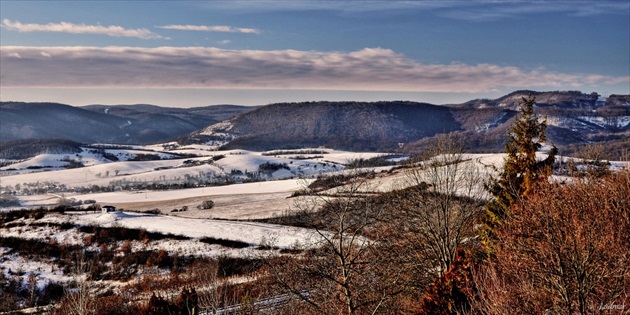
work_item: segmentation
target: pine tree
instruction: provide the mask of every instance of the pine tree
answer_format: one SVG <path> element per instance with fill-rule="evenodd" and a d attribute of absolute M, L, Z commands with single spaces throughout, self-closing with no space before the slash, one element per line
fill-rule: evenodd
<path fill-rule="evenodd" d="M 536 159 L 536 152 L 542 148 L 542 143 L 546 142 L 546 120 L 539 121 L 533 110 L 535 99 L 531 94 L 528 98 L 523 97 L 520 106 L 520 113 L 508 136 L 508 140 L 505 145 L 505 150 L 508 155 L 497 178 L 492 178 L 486 185 L 486 189 L 493 198 L 487 205 L 487 233 L 509 216 L 511 206 L 521 199 L 527 196 L 534 188 L 536 182 L 547 179 L 551 173 L 557 149 L 554 145 L 545 159 L 540 161 Z"/>

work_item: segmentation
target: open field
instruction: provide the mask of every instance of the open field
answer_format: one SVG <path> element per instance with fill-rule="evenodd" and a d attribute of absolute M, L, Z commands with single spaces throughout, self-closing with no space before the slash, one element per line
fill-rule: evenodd
<path fill-rule="evenodd" d="M 165 281 L 172 272 L 164 264 L 179 263 L 182 270 L 193 270 L 195 260 L 203 260 L 205 264 L 236 264 L 226 268 L 236 268 L 235 277 L 220 281 L 220 285 L 255 281 L 261 258 L 298 254 L 320 246 L 323 239 L 320 231 L 310 228 L 250 221 L 289 217 L 311 205 L 328 203 L 336 195 L 340 197 L 357 178 L 362 184 L 356 192 L 368 196 L 400 191 L 415 185 L 427 175 L 423 163 L 365 167 L 352 169 L 345 167 L 353 157 L 367 159 L 384 155 L 380 153 L 333 152 L 319 155 L 279 152 L 260 153 L 244 151 L 212 152 L 211 156 L 151 161 L 104 161 L 96 157 L 82 159 L 94 164 L 81 168 L 63 169 L 66 157 L 46 155 L 4 167 L 2 179 L 3 192 L 9 192 L 21 205 L 0 210 L 6 221 L 0 228 L 0 254 L 0 270 L 2 277 L 20 282 L 24 286 L 33 280 L 42 293 L 51 285 L 67 285 L 76 280 L 76 275 L 63 266 L 68 258 L 32 255 L 21 252 L 15 248 L 42 247 L 54 252 L 65 251 L 93 259 L 100 273 L 91 270 L 92 277 L 109 279 L 98 284 L 102 289 L 122 292 L 151 281 Z M 474 170 L 486 178 L 502 165 L 505 154 L 464 154 L 459 165 L 461 169 Z M 316 176 L 346 178 L 342 185 L 323 188 L 318 194 L 294 197 L 316 180 Z M 150 186 L 127 189 L 119 183 L 112 185 L 113 179 L 137 183 L 151 182 L 156 178 L 156 182 L 187 183 L 191 188 L 175 186 Z M 58 213 L 34 209 L 39 207 L 54 208 L 66 202 L 74 202 L 78 200 L 90 200 L 87 204 L 77 204 L 75 210 Z M 264 174 L 260 171 L 254 179 L 245 175 L 251 169 L 270 164 L 280 165 L 279 169 Z M 212 173 L 209 177 L 223 181 L 206 184 L 195 181 L 195 172 Z M 103 213 L 99 210 L 81 210 L 96 204 L 114 206 L 120 211 Z M 483 195 L 483 182 L 478 182 L 473 190 L 454 192 L 461 195 L 473 193 L 478 197 Z M 32 172 L 37 162 L 55 165 L 55 169 L 43 172 Z M 10 219 L 10 209 L 31 208 L 20 219 Z M 627 162 L 610 162 L 612 170 L 629 167 Z M 215 204 L 211 209 L 202 209 L 202 203 L 210 200 Z M 120 156 L 133 156 L 132 151 L 117 150 Z M 567 176 L 553 175 L 554 180 L 569 181 Z M 24 193 L 34 187 L 45 188 L 35 193 Z M 253 269 L 240 273 L 240 264 Z M 178 294 L 173 289 L 165 290 L 165 294 Z M 212 156 L 221 155 L 222 159 L 212 160 Z M 105 172 L 110 174 L 108 178 L 101 178 Z M 197 153 L 211 151 L 193 149 Z M 133 263 L 127 259 L 141 259 Z M 407 158 L 395 157 L 400 162 Z"/>

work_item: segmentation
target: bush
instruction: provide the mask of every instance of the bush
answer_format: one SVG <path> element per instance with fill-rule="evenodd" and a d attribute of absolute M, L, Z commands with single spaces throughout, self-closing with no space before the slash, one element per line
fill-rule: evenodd
<path fill-rule="evenodd" d="M 158 215 L 161 214 L 161 210 L 158 208 L 153 208 L 155 209 L 151 209 L 144 212 L 145 213 Z"/>
<path fill-rule="evenodd" d="M 212 209 L 214 206 L 215 205 L 213 201 L 211 200 L 206 200 L 202 202 L 200 206 L 198 206 L 198 209 L 204 209 L 202 210 Z"/>
<path fill-rule="evenodd" d="M 232 257 L 223 256 L 218 258 L 220 276 L 225 277 L 240 275 L 244 275 L 255 271 L 259 269 L 263 266 L 263 261 L 259 259 Z"/>
<path fill-rule="evenodd" d="M 2 194 L 4 195 L 0 195 L 0 207 L 17 207 L 21 206 L 20 202 L 19 201 L 15 196 L 6 194 Z"/>
<path fill-rule="evenodd" d="M 264 163 L 259 165 L 259 171 L 263 173 L 272 173 L 278 170 L 283 169 L 290 170 L 289 166 L 285 163 L 279 164 L 281 163 L 276 163 L 266 162 Z"/>
<path fill-rule="evenodd" d="M 201 242 L 209 244 L 213 244 L 234 248 L 244 248 L 249 247 L 249 244 L 245 242 L 232 240 L 212 238 L 213 237 L 204 237 L 200 239 Z"/>

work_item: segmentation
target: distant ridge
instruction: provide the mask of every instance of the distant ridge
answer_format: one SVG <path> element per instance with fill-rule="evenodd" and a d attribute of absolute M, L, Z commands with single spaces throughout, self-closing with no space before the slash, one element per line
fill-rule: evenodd
<path fill-rule="evenodd" d="M 246 148 L 252 150 L 267 150 L 277 148 L 315 147 L 323 146 L 340 149 L 357 151 L 366 150 L 372 151 L 396 149 L 400 143 L 405 143 L 416 139 L 459 129 L 459 125 L 453 117 L 449 108 L 430 104 L 398 101 L 369 103 L 355 102 L 317 102 L 272 104 L 237 116 L 229 121 L 231 127 L 229 133 L 233 140 L 226 144 L 223 148 Z M 189 140 L 204 135 L 214 135 L 214 125 L 190 135 Z"/>
<path fill-rule="evenodd" d="M 295 148 L 325 146 L 336 149 L 360 151 L 390 151 L 419 152 L 439 134 L 451 131 L 461 137 L 468 150 L 475 152 L 502 152 L 506 135 L 518 111 L 518 105 L 523 97 L 534 96 L 537 100 L 535 111 L 543 118 L 547 118 L 549 141 L 558 146 L 564 146 L 596 142 L 606 143 L 617 151 L 623 140 L 630 138 L 630 104 L 624 105 L 630 97 L 617 94 L 604 101 L 597 93 L 584 94 L 578 91 L 562 91 L 540 92 L 523 90 L 514 92 L 496 99 L 479 99 L 460 104 L 440 105 L 402 101 L 384 102 L 313 102 L 272 104 L 238 115 L 231 119 L 178 138 L 179 143 L 224 142 L 223 148 L 232 149 L 265 150 L 283 148 Z"/>
<path fill-rule="evenodd" d="M 627 145 L 630 138 L 630 95 L 612 95 L 604 100 L 596 93 L 587 94 L 577 91 L 555 91 L 543 92 L 520 90 L 495 99 L 478 99 L 459 104 L 438 105 L 405 101 L 361 102 L 316 102 L 280 103 L 257 107 L 225 105 L 190 108 L 168 108 L 151 105 L 92 105 L 79 108 L 57 103 L 0 102 L 0 142 L 23 139 L 64 139 L 82 143 L 101 142 L 127 144 L 140 144 L 176 141 L 182 144 L 211 143 L 226 149 L 268 150 L 273 149 L 319 147 L 357 151 L 388 151 L 419 152 L 439 134 L 447 132 L 455 133 L 462 138 L 469 152 L 494 152 L 501 151 L 509 129 L 517 112 L 520 99 L 531 95 L 538 99 L 534 110 L 543 118 L 547 118 L 549 140 L 556 145 L 571 150 L 584 143 L 603 143 L 616 155 Z"/>
<path fill-rule="evenodd" d="M 169 141 L 180 135 L 188 133 L 228 118 L 242 112 L 254 109 L 255 107 L 224 105 L 193 108 L 167 108 L 151 105 L 123 105 L 119 106 L 97 105 L 78 107 L 56 103 L 0 102 L 0 142 L 24 139 L 64 139 L 84 143 L 92 143 L 99 142 L 129 144 L 143 144 Z"/>

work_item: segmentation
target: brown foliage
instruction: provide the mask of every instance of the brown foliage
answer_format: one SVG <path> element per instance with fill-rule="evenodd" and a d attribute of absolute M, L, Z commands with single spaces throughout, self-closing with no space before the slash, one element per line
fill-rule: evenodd
<path fill-rule="evenodd" d="M 614 314 L 620 307 L 630 305 L 630 189 L 630 173 L 626 171 L 597 180 L 593 178 L 571 184 L 542 184 L 527 199 L 512 207 L 512 217 L 497 230 L 498 241 L 496 255 L 490 263 L 474 273 L 479 293 L 479 299 L 475 304 L 478 312 L 484 314 L 543 314 L 550 312 L 554 314 Z"/>
<path fill-rule="evenodd" d="M 455 258 L 449 269 L 444 275 L 440 277 L 430 286 L 427 289 L 421 300 L 417 315 L 439 315 L 464 314 L 470 307 L 469 297 L 472 296 L 473 285 L 472 276 L 472 268 L 473 262 L 472 255 L 461 249 L 459 249 Z"/>
<path fill-rule="evenodd" d="M 189 315 L 198 314 L 198 296 L 196 290 L 184 288 L 174 302 L 169 301 L 165 298 L 154 293 L 147 304 L 139 313 L 143 315 L 161 315 L 165 314 L 182 315 Z"/>

